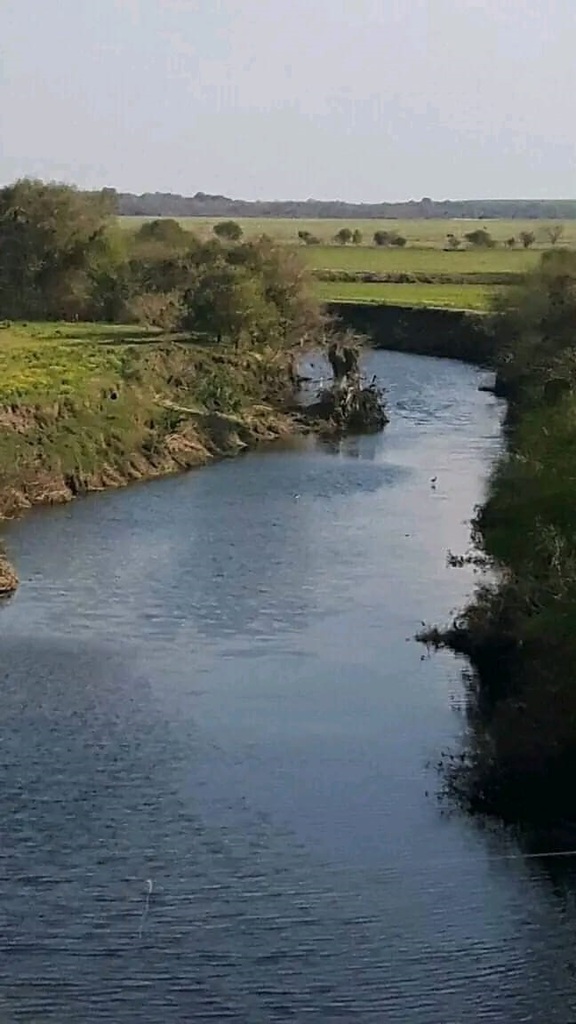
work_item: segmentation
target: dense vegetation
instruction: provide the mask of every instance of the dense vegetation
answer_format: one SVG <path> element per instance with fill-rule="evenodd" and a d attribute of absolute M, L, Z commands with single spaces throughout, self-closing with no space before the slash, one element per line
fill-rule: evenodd
<path fill-rule="evenodd" d="M 108 190 L 116 204 L 117 212 L 121 215 L 155 217 L 242 217 L 323 218 L 389 219 L 442 218 L 572 219 L 576 219 L 576 202 L 571 200 L 497 200 L 435 201 L 428 198 L 397 203 L 356 204 L 339 201 L 324 201 L 318 200 L 270 202 L 235 200 L 228 197 L 200 192 L 191 197 L 162 193 L 136 195 Z"/>
<path fill-rule="evenodd" d="M 205 339 L 231 342 L 237 347 L 247 340 L 252 348 L 262 345 L 289 346 L 320 329 L 321 320 L 318 305 L 311 295 L 306 270 L 296 254 L 279 247 L 266 237 L 241 241 L 242 230 L 232 222 L 220 226 L 219 237 L 201 241 L 172 219 L 143 224 L 134 235 L 119 231 L 113 215 L 114 205 L 109 192 L 89 195 L 67 186 L 24 180 L 0 190 L 0 318 L 12 320 L 86 320 L 114 323 L 140 323 L 168 330 L 190 330 Z"/>
<path fill-rule="evenodd" d="M 470 741 L 467 751 L 448 765 L 449 786 L 468 806 L 516 820 L 544 822 L 576 817 L 576 797 L 571 783 L 576 766 L 576 689 L 573 673 L 576 662 L 576 394 L 576 254 L 560 251 L 547 254 L 523 283 L 498 300 L 495 324 L 498 390 L 509 397 L 508 448 L 493 477 L 488 501 L 479 513 L 473 530 L 477 548 L 471 558 L 494 572 L 493 582 L 484 583 L 467 609 L 451 629 L 441 635 L 433 631 L 427 638 L 468 654 L 478 672 L 470 687 Z"/>

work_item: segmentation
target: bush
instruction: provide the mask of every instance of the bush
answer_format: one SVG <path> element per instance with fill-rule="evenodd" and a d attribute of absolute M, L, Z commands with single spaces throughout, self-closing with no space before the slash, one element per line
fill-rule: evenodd
<path fill-rule="evenodd" d="M 164 245 L 170 247 L 180 247 L 186 244 L 189 237 L 189 232 L 185 231 L 177 220 L 170 218 L 161 218 L 146 222 L 140 227 L 135 236 L 135 240 L 136 244 L 143 243 L 155 243 Z"/>
<path fill-rule="evenodd" d="M 353 235 L 352 231 L 348 227 L 341 228 L 335 235 L 333 240 L 340 245 L 345 245 L 350 243 L 353 239 Z"/>
<path fill-rule="evenodd" d="M 476 229 L 473 231 L 468 233 L 464 236 L 467 242 L 474 248 L 493 248 L 497 244 L 488 231 L 484 229 Z"/>
<path fill-rule="evenodd" d="M 239 241 L 243 235 L 242 227 L 235 221 L 231 220 L 227 220 L 217 223 L 212 230 L 218 239 L 231 242 Z"/>
<path fill-rule="evenodd" d="M 520 239 L 524 248 L 527 249 L 531 247 L 535 243 L 536 239 L 535 233 L 531 231 L 522 231 L 520 234 Z"/>

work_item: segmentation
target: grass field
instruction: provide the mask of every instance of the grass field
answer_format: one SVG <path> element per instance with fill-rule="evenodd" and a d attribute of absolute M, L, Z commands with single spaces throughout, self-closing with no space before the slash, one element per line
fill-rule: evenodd
<path fill-rule="evenodd" d="M 145 328 L 96 324 L 34 323 L 30 324 L 15 324 L 0 328 L 0 404 L 22 401 L 31 402 L 42 402 L 51 396 L 55 399 L 83 393 L 94 385 L 100 389 L 115 386 L 126 371 L 129 349 L 125 342 L 140 342 L 151 338 L 150 332 Z"/>
<path fill-rule="evenodd" d="M 497 289 L 476 285 L 437 285 L 373 283 L 353 282 L 317 282 L 315 286 L 316 295 L 324 302 L 377 303 L 405 306 L 484 311 L 489 309 L 491 300 Z"/>
<path fill-rule="evenodd" d="M 437 273 L 458 274 L 481 273 L 522 273 L 535 265 L 538 259 L 538 252 L 519 250 L 509 251 L 504 249 L 482 250 L 445 251 L 431 248 L 388 248 L 345 246 L 314 246 L 303 249 L 303 256 L 310 267 L 316 270 L 342 270 L 356 272 L 364 271 L 382 273 L 395 273 L 400 272 L 433 274 Z"/>

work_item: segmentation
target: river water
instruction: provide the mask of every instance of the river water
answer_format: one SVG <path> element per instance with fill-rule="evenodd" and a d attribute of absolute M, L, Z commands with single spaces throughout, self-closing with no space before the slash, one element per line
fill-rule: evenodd
<path fill-rule="evenodd" d="M 500 445 L 501 405 L 477 389 L 481 374 L 458 363 L 376 352 L 367 365 L 388 386 L 391 422 L 383 434 L 328 446 L 310 438 L 170 479 L 92 497 L 70 506 L 36 512 L 8 529 L 8 547 L 24 581 L 18 595 L 0 611 L 2 784 L 0 790 L 0 1021 L 134 1024 L 217 1021 L 395 1022 L 413 1024 L 495 1021 L 566 1024 L 576 1012 L 574 885 L 568 877 L 551 874 L 546 861 L 524 858 L 512 841 L 438 807 L 435 762 L 462 734 L 460 665 L 448 654 L 422 660 L 422 649 L 410 639 L 423 621 L 445 621 L 473 586 L 468 571 L 446 568 L 447 550 L 464 551 L 471 516 Z"/>

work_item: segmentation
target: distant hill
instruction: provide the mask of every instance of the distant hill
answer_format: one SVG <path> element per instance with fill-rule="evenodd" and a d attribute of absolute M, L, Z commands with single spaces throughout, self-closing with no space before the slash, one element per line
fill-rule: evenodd
<path fill-rule="evenodd" d="M 225 196 L 197 192 L 194 196 L 188 197 L 166 193 L 149 193 L 138 195 L 127 193 L 116 193 L 118 215 L 127 216 L 216 217 L 373 219 L 459 218 L 482 219 L 576 219 L 576 200 L 495 200 L 435 201 L 428 198 L 397 203 L 357 204 L 338 201 L 309 200 L 305 201 L 249 201 L 232 199 Z"/>

